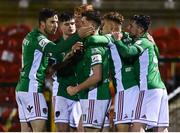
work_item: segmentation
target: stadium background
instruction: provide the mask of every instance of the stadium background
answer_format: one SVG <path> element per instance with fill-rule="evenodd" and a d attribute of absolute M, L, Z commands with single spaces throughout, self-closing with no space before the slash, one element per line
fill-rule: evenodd
<path fill-rule="evenodd" d="M 127 22 L 129 17 L 135 14 L 143 14 L 150 15 L 152 19 L 152 23 L 150 32 L 153 36 L 159 48 L 160 52 L 159 64 L 162 77 L 167 87 L 169 95 L 170 123 L 169 131 L 180 131 L 180 94 L 179 96 L 180 88 L 180 20 L 180 0 L 0 0 L 0 131 L 20 131 L 20 127 L 18 118 L 14 92 L 15 87 L 18 80 L 20 71 L 21 63 L 21 48 L 22 40 L 27 33 L 33 28 L 37 26 L 37 16 L 40 9 L 44 7 L 49 7 L 57 9 L 61 12 L 62 11 L 69 10 L 73 11 L 73 8 L 82 4 L 83 3 L 93 4 L 94 8 L 99 10 L 103 13 L 109 11 L 120 11 L 125 17 L 125 19 Z M 51 88 L 50 80 L 48 76 L 47 77 L 46 88 L 44 93 L 47 101 L 51 110 L 51 94 L 49 88 Z M 52 117 L 50 114 L 48 124 L 47 122 L 48 131 L 54 131 L 54 126 L 52 123 Z M 59 31 L 57 34 L 53 39 L 59 35 Z"/>

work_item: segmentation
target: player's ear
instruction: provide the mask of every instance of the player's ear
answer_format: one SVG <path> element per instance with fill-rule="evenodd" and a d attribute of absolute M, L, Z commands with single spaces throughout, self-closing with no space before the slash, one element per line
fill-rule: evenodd
<path fill-rule="evenodd" d="M 44 21 L 40 21 L 39 28 L 40 26 L 43 30 L 45 27 L 45 22 Z"/>

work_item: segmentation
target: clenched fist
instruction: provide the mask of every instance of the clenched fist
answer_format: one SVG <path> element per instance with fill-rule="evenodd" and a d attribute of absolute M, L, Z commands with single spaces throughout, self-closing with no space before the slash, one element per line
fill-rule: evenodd
<path fill-rule="evenodd" d="M 78 91 L 77 87 L 76 86 L 72 87 L 74 86 L 68 86 L 67 89 L 68 94 L 72 96 L 76 94 Z"/>

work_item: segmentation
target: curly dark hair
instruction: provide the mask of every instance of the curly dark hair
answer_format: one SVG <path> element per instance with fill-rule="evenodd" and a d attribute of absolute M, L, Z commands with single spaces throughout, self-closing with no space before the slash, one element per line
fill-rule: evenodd
<path fill-rule="evenodd" d="M 110 20 L 119 24 L 122 24 L 124 20 L 124 18 L 120 13 L 116 12 L 108 12 L 110 13 L 106 13 L 103 17 L 105 19 Z"/>
<path fill-rule="evenodd" d="M 147 31 L 151 23 L 151 19 L 150 16 L 142 15 L 134 15 L 131 19 L 131 20 L 135 21 L 137 25 L 143 28 L 144 28 L 145 32 Z"/>

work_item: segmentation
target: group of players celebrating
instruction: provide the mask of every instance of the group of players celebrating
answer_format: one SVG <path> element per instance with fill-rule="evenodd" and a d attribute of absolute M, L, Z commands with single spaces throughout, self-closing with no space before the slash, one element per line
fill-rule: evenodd
<path fill-rule="evenodd" d="M 43 93 L 46 73 L 50 59 L 55 63 L 49 67 L 53 74 L 53 86 L 52 91 L 53 95 L 52 99 L 54 110 L 54 118 L 56 126 L 56 130 L 64 132 L 71 131 L 83 131 L 92 132 L 109 131 L 110 122 L 109 119 L 109 112 L 112 100 L 109 85 L 112 80 L 115 89 L 114 106 L 114 116 L 113 120 L 115 127 L 115 131 L 129 131 L 140 132 L 145 130 L 151 128 L 155 131 L 161 132 L 168 131 L 169 120 L 168 99 L 166 88 L 161 78 L 158 66 L 158 49 L 153 39 L 148 32 L 151 21 L 149 16 L 143 15 L 135 15 L 131 17 L 129 23 L 126 28 L 127 32 L 123 31 L 124 27 L 122 27 L 124 18 L 119 12 L 107 12 L 102 16 L 98 11 L 94 10 L 92 5 L 82 5 L 74 9 L 74 13 L 68 12 L 63 12 L 59 14 L 54 10 L 46 8 L 41 10 L 39 14 L 39 27 L 30 32 L 23 40 L 22 51 L 22 68 L 19 81 L 16 88 L 16 99 L 18 106 L 19 117 L 21 125 L 21 131 L 46 131 L 46 121 L 48 117 L 48 108 Z M 54 42 L 48 39 L 49 35 L 55 34 L 59 27 L 63 34 Z"/>

